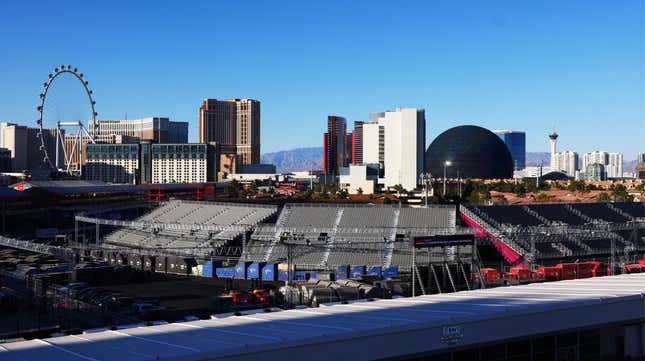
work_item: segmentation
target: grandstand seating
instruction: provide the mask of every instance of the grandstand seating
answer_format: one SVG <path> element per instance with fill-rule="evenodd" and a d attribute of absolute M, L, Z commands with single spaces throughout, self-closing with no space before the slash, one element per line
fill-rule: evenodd
<path fill-rule="evenodd" d="M 296 206 L 287 204 L 284 208 L 292 208 L 284 221 L 284 226 L 289 227 L 303 227 L 307 226 L 323 228 L 325 227 L 332 228 L 337 217 L 338 207 L 312 206 Z"/>
<path fill-rule="evenodd" d="M 635 250 L 641 251 L 645 250 L 645 230 L 640 223 L 629 223 L 631 219 L 643 215 L 643 205 L 638 203 L 573 203 L 569 204 L 542 204 L 499 206 L 467 206 L 466 214 L 476 218 L 475 222 L 488 231 L 491 236 L 508 245 L 519 245 L 513 248 L 522 256 L 527 256 L 531 252 L 533 239 L 537 258 L 557 258 L 573 256 L 580 257 L 611 254 L 612 242 L 615 250 L 622 252 L 628 246 L 634 246 Z M 642 236 L 632 237 L 633 227 L 636 227 Z M 525 227 L 517 229 L 508 225 Z"/>
<path fill-rule="evenodd" d="M 540 220 L 527 212 L 520 206 L 485 206 L 477 208 L 489 217 L 499 223 L 522 226 L 537 226 L 544 223 Z"/>
<path fill-rule="evenodd" d="M 538 242 L 536 243 L 535 244 L 535 248 L 538 253 L 541 257 L 546 257 L 555 253 L 559 252 L 557 248 L 554 247 L 553 242 Z"/>
<path fill-rule="evenodd" d="M 454 225 L 456 222 L 456 214 L 454 206 L 433 206 L 428 208 L 401 208 L 397 226 L 403 228 L 423 227 L 436 228 L 444 228 L 448 225 Z"/>
<path fill-rule="evenodd" d="M 628 203 L 612 203 L 613 206 L 619 209 L 623 212 L 629 215 L 634 218 L 638 218 L 645 219 L 645 204 L 642 202 L 630 202 Z"/>
<path fill-rule="evenodd" d="M 288 249 L 276 240 L 282 236 L 289 236 L 288 242 L 299 246 L 293 246 L 293 259 L 296 264 L 324 267 L 334 267 L 342 264 L 375 265 L 384 265 L 388 260 L 387 254 L 392 254 L 393 242 L 397 233 L 407 232 L 410 236 L 423 235 L 448 229 L 456 229 L 456 210 L 454 206 L 433 206 L 426 208 L 417 208 L 386 206 L 358 205 L 312 205 L 286 204 L 276 225 L 272 227 L 265 225 L 258 227 L 252 235 L 244 259 L 273 262 L 286 259 Z M 412 264 L 408 255 L 396 259 L 406 264 Z M 406 241 L 404 248 L 409 252 L 409 245 Z M 392 260 L 390 264 L 399 264 Z"/>
<path fill-rule="evenodd" d="M 630 220 L 619 213 L 612 210 L 604 203 L 575 203 L 570 206 L 575 209 L 576 209 L 587 216 L 593 219 L 603 220 L 609 222 L 620 223 L 624 223 Z"/>
<path fill-rule="evenodd" d="M 395 209 L 390 207 L 351 207 L 344 209 L 339 225 L 339 227 L 355 227 L 359 228 L 382 227 L 386 227 L 392 224 L 392 220 L 394 219 L 394 215 Z"/>
<path fill-rule="evenodd" d="M 588 222 L 586 220 L 568 210 L 563 204 L 542 204 L 538 205 L 536 204 L 534 205 L 529 205 L 528 207 L 537 213 L 551 222 L 558 223 L 562 223 L 572 225 L 582 225 Z"/>
<path fill-rule="evenodd" d="M 136 221 L 171 224 L 176 223 L 188 225 L 213 225 L 225 227 L 235 225 L 253 226 L 272 217 L 277 212 L 277 206 L 262 206 L 231 203 L 219 203 L 176 201 L 170 201 L 141 217 Z M 104 241 L 109 244 L 137 248 L 149 248 L 168 251 L 172 253 L 195 253 L 192 248 L 223 245 L 232 240 L 238 239 L 242 234 L 239 230 L 210 231 L 206 230 L 187 230 L 164 228 L 159 231 L 146 231 L 123 228 L 115 231 L 105 237 Z"/>

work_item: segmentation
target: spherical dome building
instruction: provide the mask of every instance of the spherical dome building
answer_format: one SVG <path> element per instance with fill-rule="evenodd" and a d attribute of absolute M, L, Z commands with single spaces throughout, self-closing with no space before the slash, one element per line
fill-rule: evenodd
<path fill-rule="evenodd" d="M 449 162 L 445 169 L 448 178 L 458 178 L 495 179 L 508 179 L 513 177 L 513 163 L 511 155 L 506 145 L 501 138 L 492 132 L 479 126 L 466 125 L 448 129 L 437 137 L 428 148 L 425 154 L 425 171 L 431 173 L 433 177 L 442 178 L 444 173 L 444 165 Z"/>

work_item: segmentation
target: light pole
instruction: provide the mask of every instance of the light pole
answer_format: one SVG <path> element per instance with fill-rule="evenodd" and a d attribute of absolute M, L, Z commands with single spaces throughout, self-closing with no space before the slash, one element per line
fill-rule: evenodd
<path fill-rule="evenodd" d="M 427 209 L 428 205 L 429 187 L 432 177 L 431 173 L 422 173 L 420 176 L 422 182 L 424 186 L 425 200 L 425 206 Z"/>
<path fill-rule="evenodd" d="M 446 193 L 446 189 L 447 171 L 447 167 L 452 165 L 451 161 L 447 160 L 444 163 L 444 167 L 443 192 L 443 197 L 445 198 Z"/>

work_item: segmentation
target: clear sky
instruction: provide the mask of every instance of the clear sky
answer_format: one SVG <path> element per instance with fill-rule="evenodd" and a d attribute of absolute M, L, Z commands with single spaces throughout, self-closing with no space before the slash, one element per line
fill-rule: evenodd
<path fill-rule="evenodd" d="M 35 109 L 42 83 L 55 65 L 71 64 L 83 70 L 94 91 L 100 118 L 163 116 L 191 122 L 190 140 L 197 140 L 197 110 L 203 98 L 254 98 L 262 101 L 262 152 L 321 145 L 327 114 L 343 115 L 350 121 L 366 119 L 369 113 L 405 106 L 426 108 L 428 143 L 443 130 L 462 124 L 526 131 L 528 151 L 548 151 L 547 135 L 554 121 L 559 135 L 559 149 L 623 151 L 628 161 L 645 148 L 645 2 L 641 0 L 601 1 L 528 1 L 506 0 L 458 1 L 377 1 L 373 0 L 279 1 L 83 1 L 3 1 L 0 7 L 0 120 L 31 124 L 37 116 Z"/>

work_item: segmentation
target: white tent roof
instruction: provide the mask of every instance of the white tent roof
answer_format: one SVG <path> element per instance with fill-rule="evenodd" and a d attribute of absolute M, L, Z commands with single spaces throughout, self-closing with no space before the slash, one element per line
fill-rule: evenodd
<path fill-rule="evenodd" d="M 138 327 L 37 340 L 0 344 L 0 360 L 47 360 L 209 360 L 294 359 L 319 360 L 342 359 L 365 360 L 407 355 L 537 334 L 645 319 L 645 274 L 617 276 L 516 286 L 410 298 L 364 302 L 307 309 L 257 314 L 143 327 Z"/>

